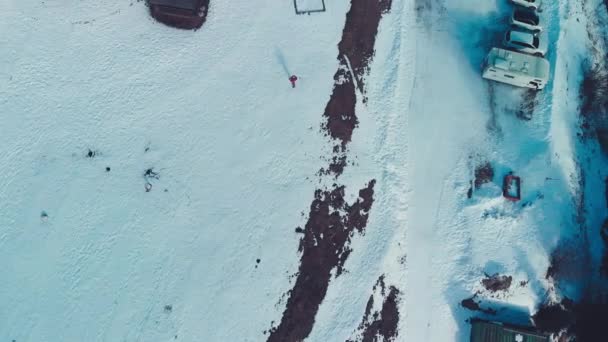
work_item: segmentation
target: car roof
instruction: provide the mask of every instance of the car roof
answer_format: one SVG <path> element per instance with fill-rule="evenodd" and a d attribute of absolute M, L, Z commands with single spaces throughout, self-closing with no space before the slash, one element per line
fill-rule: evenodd
<path fill-rule="evenodd" d="M 533 44 L 534 39 L 534 35 L 528 32 L 516 30 L 510 30 L 510 40 L 513 41 L 517 41 L 529 44 Z"/>
<path fill-rule="evenodd" d="M 514 7 L 513 13 L 518 15 L 523 16 L 530 18 L 538 18 L 538 14 L 533 10 L 517 6 Z"/>
<path fill-rule="evenodd" d="M 518 21 L 529 21 L 536 25 L 538 25 L 540 21 L 540 19 L 536 12 L 532 10 L 521 8 L 520 8 L 516 6 L 513 11 L 513 18 Z"/>
<path fill-rule="evenodd" d="M 196 10 L 200 2 L 199 0 L 149 0 L 149 3 L 153 5 L 158 5 L 165 6 L 182 9 L 192 10 Z"/>

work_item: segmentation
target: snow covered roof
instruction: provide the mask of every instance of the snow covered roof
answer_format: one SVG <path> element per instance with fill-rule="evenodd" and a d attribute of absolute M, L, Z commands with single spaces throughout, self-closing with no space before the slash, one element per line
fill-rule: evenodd
<path fill-rule="evenodd" d="M 548 80 L 550 69 L 549 63 L 546 59 L 517 52 L 498 48 L 493 48 L 488 55 L 489 64 L 499 69 L 525 74 L 545 80 Z"/>
<path fill-rule="evenodd" d="M 200 2 L 200 0 L 148 0 L 151 5 L 157 5 L 177 8 L 191 10 L 195 10 L 197 9 Z"/>

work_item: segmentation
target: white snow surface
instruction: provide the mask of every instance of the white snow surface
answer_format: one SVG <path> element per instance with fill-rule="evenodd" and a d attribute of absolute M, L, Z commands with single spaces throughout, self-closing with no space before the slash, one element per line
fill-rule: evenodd
<path fill-rule="evenodd" d="M 206 24 L 198 31 L 175 30 L 152 21 L 143 2 L 75 1 L 33 3 L 11 0 L 0 5 L 0 47 L 0 251 L 0 267 L 4 270 L 0 290 L 0 339 L 11 341 L 264 341 L 264 330 L 279 322 L 299 264 L 298 238 L 293 229 L 305 224 L 313 192 L 321 185 L 316 173 L 325 164 L 332 145 L 319 129 L 338 65 L 336 58 L 349 1 L 333 1 L 322 14 L 296 17 L 292 1 L 212 1 Z M 393 0 L 392 10 L 381 20 L 374 59 L 366 82 L 369 102 L 356 104 L 360 122 L 349 148 L 349 157 L 357 162 L 340 177 L 351 202 L 370 179 L 376 179 L 375 200 L 365 234 L 354 237 L 345 273 L 332 280 L 308 341 L 345 341 L 357 330 L 373 287 L 380 274 L 401 291 L 399 341 L 468 341 L 467 318 L 479 315 L 460 307 L 460 301 L 480 291 L 479 298 L 499 309 L 498 320 L 519 309 L 532 314 L 552 286 L 545 279 L 549 255 L 558 242 L 574 233 L 579 174 L 578 160 L 588 156 L 576 137 L 580 62 L 587 49 L 584 10 L 577 1 L 543 2 L 542 15 L 547 23 L 553 81 L 537 96 L 531 121 L 515 117 L 526 91 L 482 80 L 478 66 L 489 49 L 499 43 L 511 7 L 506 0 L 488 2 L 476 0 L 426 1 Z M 513 275 L 513 286 L 505 293 L 488 294 L 479 283 L 486 272 Z M 501 196 L 502 177 L 511 170 L 522 177 L 522 201 L 512 204 Z M 466 198 L 475 167 L 486 160 L 494 165 L 494 180 Z M 160 176 L 145 193 L 144 171 L 152 167 Z M 597 172 L 606 165 L 599 161 L 586 167 Z M 297 87 L 292 89 L 287 78 L 297 73 Z M 93 158 L 85 157 L 89 149 L 97 153 Z"/>

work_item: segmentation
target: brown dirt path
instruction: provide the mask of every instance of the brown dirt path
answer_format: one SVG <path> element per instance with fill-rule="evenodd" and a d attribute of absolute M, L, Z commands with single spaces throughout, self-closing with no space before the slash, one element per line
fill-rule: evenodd
<path fill-rule="evenodd" d="M 311 204 L 309 218 L 303 231 L 304 235 L 300 242 L 299 250 L 302 254 L 298 275 L 294 287 L 289 293 L 289 298 L 279 326 L 270 330 L 269 342 L 301 341 L 309 335 L 312 330 L 318 309 L 326 294 L 329 285 L 332 269 L 337 268 L 336 274 L 340 275 L 343 270 L 343 266 L 351 250 L 347 245 L 355 232 L 362 232 L 367 222 L 369 212 L 373 203 L 374 181 L 370 181 L 367 186 L 359 191 L 359 199 L 350 206 L 344 199 L 344 186 L 337 187 L 330 191 L 316 190 L 315 199 Z"/>
<path fill-rule="evenodd" d="M 366 186 L 359 190 L 359 198 L 350 205 L 344 199 L 345 185 L 334 184 L 330 189 L 317 189 L 311 206 L 308 221 L 303 229 L 297 229 L 305 235 L 300 241 L 299 250 L 302 254 L 295 284 L 289 292 L 286 307 L 279 325 L 270 329 L 268 342 L 281 342 L 302 341 L 309 335 L 313 328 L 319 307 L 325 297 L 331 278 L 332 270 L 336 270 L 336 276 L 342 275 L 344 263 L 351 252 L 349 244 L 355 233 L 363 234 L 372 205 L 375 180 L 371 179 Z M 339 52 L 338 59 L 340 63 L 334 77 L 334 87 L 329 101 L 323 114 L 326 121 L 322 126 L 322 130 L 333 139 L 334 147 L 327 167 L 319 171 L 319 177 L 332 176 L 337 180 L 347 164 L 347 146 L 358 123 L 355 111 L 358 90 L 361 95 L 365 93 L 364 77 L 368 72 L 370 62 L 374 54 L 375 39 L 381 17 L 390 10 L 392 0 L 351 0 L 351 7 L 347 15 L 342 37 L 338 46 Z"/>
<path fill-rule="evenodd" d="M 383 275 L 381 275 L 373 288 L 374 293 L 379 292 L 383 299 L 382 305 L 380 309 L 372 312 L 374 305 L 374 294 L 371 295 L 367 303 L 365 313 L 361 323 L 358 328 L 358 333 L 356 338 L 347 340 L 346 342 L 358 342 L 395 341 L 398 336 L 398 329 L 399 318 L 398 305 L 400 292 L 396 287 L 390 286 L 387 293 Z"/>

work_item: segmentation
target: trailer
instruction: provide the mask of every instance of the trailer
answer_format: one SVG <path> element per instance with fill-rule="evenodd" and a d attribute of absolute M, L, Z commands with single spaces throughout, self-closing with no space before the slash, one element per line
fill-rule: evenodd
<path fill-rule="evenodd" d="M 545 58 L 499 48 L 493 48 L 486 57 L 482 66 L 482 78 L 509 84 L 520 87 L 525 87 L 538 90 L 543 89 L 549 80 L 550 68 L 549 63 Z"/>

